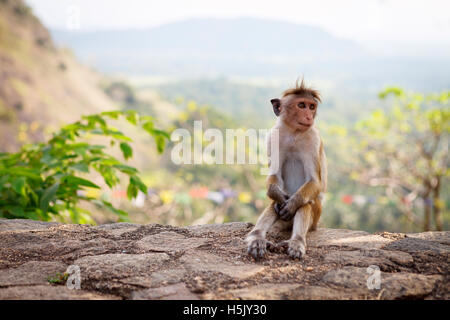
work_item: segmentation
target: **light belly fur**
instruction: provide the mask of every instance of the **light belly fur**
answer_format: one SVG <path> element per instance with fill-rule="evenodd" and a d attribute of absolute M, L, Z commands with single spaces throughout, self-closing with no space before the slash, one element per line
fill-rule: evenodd
<path fill-rule="evenodd" d="M 293 157 L 288 157 L 283 164 L 282 169 L 282 177 L 284 184 L 284 190 L 289 196 L 293 194 L 306 182 L 305 180 L 304 167 L 302 161 Z"/>

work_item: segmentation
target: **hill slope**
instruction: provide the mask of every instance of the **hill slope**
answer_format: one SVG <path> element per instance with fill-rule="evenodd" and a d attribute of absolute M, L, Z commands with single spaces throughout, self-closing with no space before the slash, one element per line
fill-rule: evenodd
<path fill-rule="evenodd" d="M 32 13 L 22 0 L 5 0 L 0 2 L 0 151 L 12 151 L 17 149 L 20 144 L 41 139 L 45 130 L 76 119 L 82 114 L 91 113 L 113 108 L 113 102 L 104 94 L 99 85 L 101 79 L 99 75 L 78 63 L 70 53 L 56 48 L 48 31 Z"/>

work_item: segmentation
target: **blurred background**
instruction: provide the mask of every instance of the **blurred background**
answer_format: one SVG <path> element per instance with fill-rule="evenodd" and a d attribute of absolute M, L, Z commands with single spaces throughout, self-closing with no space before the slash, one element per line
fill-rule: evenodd
<path fill-rule="evenodd" d="M 450 4 L 445 0 L 413 1 L 388 0 L 354 1 L 224 1 L 64 0 L 0 0 L 0 153 L 18 152 L 23 145 L 45 141 L 59 128 L 86 115 L 109 110 L 136 110 L 141 115 L 153 116 L 156 126 L 169 133 L 178 127 L 192 130 L 195 120 L 203 120 L 203 128 L 269 129 L 276 120 L 269 100 L 278 97 L 300 77 L 323 94 L 323 102 L 319 107 L 317 124 L 323 138 L 328 159 L 329 185 L 321 221 L 323 227 L 359 229 L 370 231 L 412 232 L 426 230 L 450 230 L 450 207 L 448 151 L 450 124 Z M 133 140 L 133 158 L 126 162 L 138 168 L 142 180 L 148 188 L 146 193 L 141 192 L 131 201 L 127 199 L 126 182 L 110 188 L 92 173 L 92 178 L 102 189 L 86 188 L 84 192 L 92 198 L 104 199 L 128 213 L 130 222 L 182 225 L 236 221 L 254 222 L 268 202 L 265 195 L 265 176 L 260 175 L 260 165 L 174 165 L 169 158 L 173 143 L 169 142 L 162 154 L 157 154 L 154 141 L 134 128 L 121 127 Z M 92 223 L 117 222 L 117 216 L 87 203 L 85 208 L 92 213 Z M 64 219 L 54 215 L 53 220 Z"/>

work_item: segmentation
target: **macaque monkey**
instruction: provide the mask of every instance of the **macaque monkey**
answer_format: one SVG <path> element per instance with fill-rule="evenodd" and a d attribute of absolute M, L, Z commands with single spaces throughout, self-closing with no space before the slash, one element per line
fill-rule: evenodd
<path fill-rule="evenodd" d="M 327 186 L 327 164 L 323 144 L 318 131 L 314 126 L 314 122 L 317 112 L 318 104 L 321 100 L 319 92 L 306 86 L 302 79 L 301 84 L 285 91 L 281 99 L 271 99 L 274 112 L 277 117 L 277 122 L 270 132 L 268 138 L 269 175 L 267 181 L 267 195 L 272 201 L 259 217 L 255 226 L 246 239 L 248 247 L 248 253 L 256 259 L 262 258 L 266 254 L 267 249 L 278 248 L 287 248 L 287 252 L 290 257 L 299 259 L 306 254 L 306 235 L 309 230 L 315 230 L 321 214 L 323 197 Z M 268 242 L 265 238 L 270 227 L 275 224 L 282 228 L 292 228 L 292 234 L 290 239 L 277 245 Z M 271 158 L 271 144 L 274 140 L 274 130 L 278 130 L 278 142 L 279 146 L 278 163 L 274 166 L 273 155 Z"/>

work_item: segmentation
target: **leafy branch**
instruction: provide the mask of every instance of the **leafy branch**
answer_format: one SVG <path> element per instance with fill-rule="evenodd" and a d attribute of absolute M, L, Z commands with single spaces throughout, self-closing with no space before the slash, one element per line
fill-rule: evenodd
<path fill-rule="evenodd" d="M 394 96 L 394 106 L 388 114 L 379 109 L 372 113 L 371 117 L 358 123 L 355 136 L 361 141 L 359 151 L 359 165 L 355 165 L 351 168 L 354 179 L 372 186 L 381 186 L 386 188 L 387 194 L 397 198 L 396 205 L 409 221 L 417 225 L 420 221 L 413 213 L 410 202 L 419 196 L 424 204 L 424 217 L 421 224 L 424 231 L 431 230 L 431 217 L 433 213 L 436 230 L 442 230 L 442 222 L 441 211 L 446 207 L 440 195 L 443 180 L 450 176 L 448 168 L 448 141 L 450 130 L 450 91 L 445 91 L 439 94 L 422 95 L 415 93 L 408 93 L 397 87 L 391 87 L 380 93 L 380 98 L 385 99 L 390 96 Z"/>
<path fill-rule="evenodd" d="M 46 143 L 39 143 L 23 146 L 18 153 L 0 153 L 0 217 L 7 218 L 24 218 L 48 221 L 54 216 L 61 216 L 61 212 L 69 212 L 72 222 L 79 223 L 92 222 L 90 212 L 80 207 L 79 202 L 86 201 L 99 205 L 118 215 L 120 221 L 126 221 L 128 217 L 127 213 L 122 210 L 116 208 L 109 202 L 84 195 L 86 188 L 101 189 L 97 184 L 79 175 L 88 175 L 92 170 L 99 173 L 107 185 L 112 188 L 120 182 L 118 174 L 122 173 L 128 176 L 127 198 L 131 199 L 136 197 L 139 191 L 147 193 L 147 187 L 139 178 L 137 169 L 122 162 L 108 153 L 107 145 L 99 144 L 92 144 L 85 142 L 89 137 L 96 136 L 110 139 L 110 146 L 118 145 L 125 160 L 133 157 L 133 150 L 129 143 L 133 140 L 107 123 L 108 120 L 117 120 L 121 118 L 135 126 L 143 129 L 154 138 L 158 152 L 162 153 L 169 136 L 166 132 L 155 128 L 153 118 L 148 116 L 140 116 L 133 110 L 126 111 L 113 111 L 84 116 L 78 121 L 63 127 Z"/>

